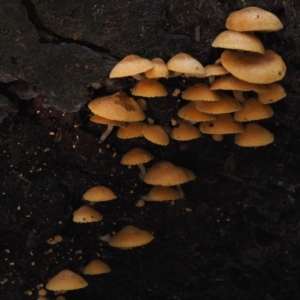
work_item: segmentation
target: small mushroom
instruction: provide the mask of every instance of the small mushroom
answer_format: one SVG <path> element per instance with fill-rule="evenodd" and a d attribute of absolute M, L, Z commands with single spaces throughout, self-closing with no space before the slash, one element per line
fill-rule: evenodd
<path fill-rule="evenodd" d="M 153 63 L 153 68 L 145 72 L 145 76 L 148 78 L 168 78 L 169 76 L 169 71 L 167 66 L 164 61 L 160 58 L 155 58 L 150 61 Z"/>
<path fill-rule="evenodd" d="M 95 209 L 88 206 L 81 206 L 81 207 L 73 212 L 73 221 L 76 223 L 85 223 L 98 222 L 102 220 L 103 218 L 103 216 L 96 210 Z"/>
<path fill-rule="evenodd" d="M 154 238 L 154 237 L 150 232 L 143 230 L 140 229 L 132 225 L 127 225 L 114 235 L 108 242 L 110 246 L 119 248 L 124 249 L 130 249 L 130 248 L 142 246 L 151 242 Z"/>
<path fill-rule="evenodd" d="M 153 159 L 153 155 L 147 151 L 141 148 L 135 148 L 124 154 L 124 155 L 121 160 L 121 164 L 130 166 L 131 165 L 137 165 L 139 168 L 141 172 L 140 175 L 140 179 L 143 179 L 146 173 L 146 169 L 145 168 L 144 163 L 146 163 Z"/>
<path fill-rule="evenodd" d="M 155 79 L 151 79 L 147 78 L 145 79 L 140 81 L 133 87 L 132 92 L 131 92 L 133 96 L 137 96 L 149 98 L 161 97 L 165 97 L 168 93 L 166 89 L 160 82 Z"/>
<path fill-rule="evenodd" d="M 234 113 L 234 120 L 238 121 L 239 122 L 245 122 L 259 120 L 269 118 L 273 116 L 274 112 L 270 105 L 266 104 L 262 104 L 257 98 L 249 98 L 242 104 L 242 108 Z"/>
<path fill-rule="evenodd" d="M 143 200 L 148 201 L 154 201 L 152 202 L 161 201 L 172 201 L 177 200 L 182 198 L 182 196 L 177 189 L 170 186 L 154 186 L 148 193 L 148 194 L 142 197 Z"/>
<path fill-rule="evenodd" d="M 98 275 L 107 273 L 111 272 L 111 268 L 105 263 L 102 261 L 98 259 L 93 259 L 95 260 L 90 261 L 84 268 L 82 272 L 85 275 Z"/>
<path fill-rule="evenodd" d="M 188 54 L 186 53 L 180 53 L 173 56 L 167 63 L 168 70 L 178 73 L 184 74 L 188 76 L 203 77 L 205 76 L 205 71 L 203 65 L 197 60 Z"/>
<path fill-rule="evenodd" d="M 161 161 L 153 165 L 147 172 L 144 178 L 144 182 L 151 185 L 172 186 L 176 186 L 176 187 L 180 194 L 181 198 L 184 198 L 184 194 L 182 189 L 180 185 L 187 182 L 195 179 L 196 178 L 195 174 L 191 171 L 185 168 L 177 166 L 169 162 L 165 161 Z"/>
<path fill-rule="evenodd" d="M 147 124 L 143 127 L 142 131 L 143 137 L 149 141 L 155 144 L 157 144 L 163 146 L 167 146 L 169 143 L 169 137 L 167 133 L 162 126 L 158 125 L 151 124 Z"/>
<path fill-rule="evenodd" d="M 130 76 L 135 76 L 140 74 L 152 68 L 153 68 L 153 66 L 152 62 L 148 59 L 139 56 L 134 54 L 130 54 L 117 63 L 113 69 L 111 71 L 109 75 L 109 78 L 118 78 Z"/>
<path fill-rule="evenodd" d="M 60 272 L 56 275 L 50 279 L 46 286 L 46 289 L 53 291 L 64 291 L 75 290 L 83 288 L 84 288 L 89 285 L 88 284 L 81 276 L 77 274 L 72 271 L 65 269 Z"/>
<path fill-rule="evenodd" d="M 258 147 L 267 145 L 273 142 L 274 140 L 274 135 L 269 131 L 258 124 L 256 123 L 249 123 L 245 125 L 245 129 L 244 132 L 236 134 L 234 138 L 235 143 L 240 146 L 245 147 Z"/>
<path fill-rule="evenodd" d="M 107 119 L 112 120 L 124 122 L 130 122 L 141 121 L 145 119 L 145 115 L 143 111 L 135 100 L 122 91 L 120 91 L 110 95 L 96 98 L 91 101 L 88 105 L 89 108 L 94 114 Z"/>
<path fill-rule="evenodd" d="M 83 199 L 90 202 L 100 202 L 113 200 L 117 198 L 116 194 L 110 189 L 104 186 L 100 185 L 96 186 L 95 186 L 87 190 L 83 195 Z"/>

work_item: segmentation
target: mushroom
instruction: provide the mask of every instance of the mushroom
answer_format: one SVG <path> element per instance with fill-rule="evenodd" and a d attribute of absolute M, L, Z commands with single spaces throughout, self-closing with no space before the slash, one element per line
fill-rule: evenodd
<path fill-rule="evenodd" d="M 238 121 L 239 122 L 245 122 L 264 119 L 269 118 L 273 116 L 274 112 L 270 105 L 266 104 L 262 104 L 257 98 L 248 98 L 242 105 L 242 109 L 234 113 L 234 120 Z"/>
<path fill-rule="evenodd" d="M 145 72 L 145 76 L 148 78 L 168 78 L 169 76 L 169 71 L 167 66 L 164 61 L 160 58 L 153 58 L 151 61 L 154 67 Z"/>
<path fill-rule="evenodd" d="M 98 275 L 107 273 L 111 272 L 111 268 L 105 263 L 102 261 L 98 259 L 93 259 L 85 266 L 82 272 L 85 275 Z"/>
<path fill-rule="evenodd" d="M 96 115 L 111 120 L 126 122 L 130 122 L 141 121 L 145 119 L 145 115 L 143 111 L 133 98 L 129 97 L 127 94 L 122 91 L 120 91 L 110 95 L 96 98 L 88 104 L 89 109 Z"/>
<path fill-rule="evenodd" d="M 140 173 L 140 179 L 143 179 L 146 173 L 146 169 L 145 168 L 144 163 L 146 163 L 153 159 L 153 155 L 147 151 L 141 148 L 135 148 L 124 154 L 124 155 L 121 160 L 121 164 L 130 166 L 131 165 L 137 165 L 139 168 L 141 172 Z"/>
<path fill-rule="evenodd" d="M 153 143 L 156 144 L 163 146 L 167 146 L 169 143 L 169 137 L 167 133 L 162 126 L 158 125 L 147 124 L 143 127 L 142 131 L 143 137 Z"/>
<path fill-rule="evenodd" d="M 202 83 L 198 83 L 186 89 L 182 94 L 182 99 L 192 101 L 198 101 L 200 100 L 205 101 L 218 101 L 220 97 L 219 96 L 217 93 L 211 90 L 210 89 L 206 84 Z"/>
<path fill-rule="evenodd" d="M 212 102 L 206 101 L 196 101 L 195 104 L 196 109 L 200 111 L 201 112 L 209 114 L 219 114 L 230 113 L 234 112 L 239 111 L 242 107 L 238 100 L 224 93 L 219 93 L 220 97 L 220 100 Z"/>
<path fill-rule="evenodd" d="M 103 218 L 103 216 L 96 210 L 88 206 L 83 206 L 73 212 L 73 221 L 76 223 L 85 223 L 98 222 L 102 220 Z"/>
<path fill-rule="evenodd" d="M 203 65 L 197 60 L 188 54 L 186 53 L 180 53 L 173 56 L 167 63 L 168 70 L 178 73 L 184 74 L 188 76 L 203 77 L 205 76 L 205 71 Z"/>
<path fill-rule="evenodd" d="M 111 71 L 109 75 L 109 78 L 117 78 L 131 76 L 135 76 L 140 74 L 154 67 L 152 63 L 149 59 L 143 58 L 139 56 L 134 54 L 130 54 L 124 58 L 118 63 L 115 66 Z"/>
<path fill-rule="evenodd" d="M 109 242 L 108 242 L 110 246 L 119 248 L 124 249 L 130 249 L 130 248 L 142 246 L 151 242 L 154 238 L 154 237 L 150 232 L 143 230 L 140 229 L 132 225 L 127 225 L 118 232 L 112 237 L 110 238 Z"/>
<path fill-rule="evenodd" d="M 233 91 L 234 97 L 240 102 L 244 102 L 245 100 L 245 96 L 244 98 L 243 92 L 249 91 L 253 91 L 257 93 L 263 92 L 268 90 L 268 86 L 264 84 L 256 84 L 247 82 L 239 79 L 231 75 L 225 75 L 215 80 L 212 84 L 210 88 L 210 89 L 214 91 L 219 90 L 226 90 Z"/>
<path fill-rule="evenodd" d="M 222 65 L 214 64 L 209 64 L 204 67 L 206 74 L 205 78 L 206 76 L 208 79 L 209 85 L 211 85 L 215 80 L 215 76 L 222 76 L 228 74 L 228 72 Z"/>
<path fill-rule="evenodd" d="M 179 117 L 192 123 L 208 121 L 214 120 L 216 118 L 213 114 L 209 114 L 199 111 L 196 107 L 196 103 L 199 101 L 192 101 L 185 105 L 180 108 L 177 114 Z"/>
<path fill-rule="evenodd" d="M 225 24 L 226 28 L 235 31 L 243 32 L 246 31 L 263 31 L 268 32 L 273 31 L 277 31 L 283 28 L 283 25 L 276 15 L 270 12 L 258 7 L 250 6 L 230 13 L 227 19 Z"/>
<path fill-rule="evenodd" d="M 227 30 L 222 32 L 216 37 L 212 43 L 212 47 L 230 49 L 244 51 L 254 52 L 263 54 L 265 51 L 263 44 L 254 34 L 250 33 L 233 31 L 231 30 Z"/>
<path fill-rule="evenodd" d="M 180 185 L 187 182 L 195 179 L 196 178 L 195 174 L 191 171 L 185 168 L 180 167 L 166 161 L 162 161 L 153 165 L 147 172 L 144 178 L 144 182 L 151 185 L 171 186 L 175 186 L 180 194 L 181 198 L 184 198 L 184 194 L 182 189 Z"/>
<path fill-rule="evenodd" d="M 180 141 L 187 141 L 196 139 L 201 137 L 201 134 L 199 130 L 189 122 L 183 122 L 178 125 L 178 126 L 171 129 L 169 134 L 172 139 Z"/>
<path fill-rule="evenodd" d="M 236 134 L 234 138 L 235 143 L 240 146 L 245 147 L 258 147 L 267 145 L 273 142 L 274 140 L 274 135 L 269 131 L 258 124 L 256 123 L 249 123 L 245 125 L 245 127 L 244 132 Z"/>
<path fill-rule="evenodd" d="M 286 97 L 286 93 L 284 89 L 281 84 L 277 83 L 272 83 L 266 87 L 268 87 L 268 89 L 267 90 L 260 93 L 258 93 L 258 97 L 259 101 L 263 104 L 269 104 L 274 103 Z"/>
<path fill-rule="evenodd" d="M 95 186 L 87 190 L 83 195 L 83 199 L 90 202 L 100 202 L 113 200 L 117 198 L 116 194 L 110 189 L 104 186 L 100 185 L 96 186 Z"/>
<path fill-rule="evenodd" d="M 129 123 L 129 124 L 127 127 L 121 128 L 117 131 L 117 137 L 121 139 L 128 139 L 140 137 L 143 137 L 142 131 L 144 126 L 147 124 L 143 122 L 131 122 L 133 123 Z"/>
<path fill-rule="evenodd" d="M 67 269 L 61 271 L 56 275 L 49 280 L 46 286 L 46 289 L 53 291 L 66 291 L 80 289 L 86 287 L 88 284 L 81 276 Z"/>
<path fill-rule="evenodd" d="M 148 193 L 148 194 L 142 197 L 143 200 L 148 201 L 172 201 L 177 200 L 182 198 L 182 196 L 177 189 L 170 186 L 154 186 Z"/>
<path fill-rule="evenodd" d="M 239 52 L 231 50 L 224 50 L 221 56 L 221 61 L 223 66 L 234 76 L 241 80 L 252 83 L 263 84 L 267 84 L 275 82 L 281 80 L 285 76 L 286 70 L 286 66 L 282 59 L 278 54 L 271 50 L 266 49 L 264 54 L 255 53 L 247 52 Z"/>
<path fill-rule="evenodd" d="M 202 133 L 211 134 L 219 134 L 217 135 L 224 134 L 233 134 L 243 132 L 243 124 L 235 121 L 232 116 L 231 114 L 222 114 L 217 116 L 216 120 L 201 123 L 199 127 L 199 128 Z"/>
<path fill-rule="evenodd" d="M 155 79 L 150 79 L 146 78 L 146 79 L 140 81 L 133 87 L 132 92 L 131 92 L 133 96 L 137 96 L 149 98 L 159 97 L 163 97 L 167 96 L 168 93 L 166 89 L 160 82 Z"/>

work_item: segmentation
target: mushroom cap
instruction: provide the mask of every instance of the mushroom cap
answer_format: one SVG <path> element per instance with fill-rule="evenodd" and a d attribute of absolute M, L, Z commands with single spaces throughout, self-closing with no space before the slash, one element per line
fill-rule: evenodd
<path fill-rule="evenodd" d="M 163 59 L 159 58 L 155 58 L 151 60 L 153 66 L 154 67 L 145 72 L 145 76 L 148 78 L 168 78 L 169 76 L 169 70 L 166 64 Z"/>
<path fill-rule="evenodd" d="M 210 87 L 211 90 L 231 90 L 244 91 L 248 91 L 263 92 L 268 90 L 268 86 L 264 84 L 256 84 L 247 82 L 239 79 L 230 74 L 221 77 L 215 80 Z"/>
<path fill-rule="evenodd" d="M 230 114 L 222 114 L 217 116 L 216 120 L 201 123 L 199 127 L 199 128 L 202 133 L 211 134 L 230 134 L 239 133 L 243 131 L 243 124 L 238 122 L 234 121 L 232 115 Z"/>
<path fill-rule="evenodd" d="M 94 202 L 96 202 L 109 201 L 117 198 L 116 194 L 110 189 L 104 186 L 100 185 L 96 186 L 95 186 L 87 190 L 83 195 L 83 199 L 87 201 Z"/>
<path fill-rule="evenodd" d="M 193 58 L 193 57 L 186 53 L 179 53 L 174 56 L 167 62 L 167 66 L 169 70 L 180 73 L 191 74 L 202 77 L 205 76 L 205 71 L 203 65 L 197 60 Z"/>
<path fill-rule="evenodd" d="M 65 269 L 60 272 L 56 275 L 50 279 L 46 286 L 46 289 L 53 291 L 64 291 L 80 289 L 86 287 L 88 284 L 81 276 L 69 270 Z"/>
<path fill-rule="evenodd" d="M 137 96 L 145 97 L 148 98 L 159 97 L 163 97 L 167 96 L 168 93 L 166 89 L 160 82 L 155 79 L 151 78 L 153 79 L 146 78 L 146 79 L 140 81 L 133 87 L 132 91 L 132 95 Z"/>
<path fill-rule="evenodd" d="M 149 243 L 150 242 L 154 239 L 153 235 L 147 231 L 139 229 L 136 227 L 131 225 L 127 225 L 118 232 L 110 239 L 109 244 L 110 246 L 119 248 L 126 249 L 134 247 L 142 246 Z"/>
<path fill-rule="evenodd" d="M 283 28 L 283 25 L 276 15 L 270 12 L 265 10 L 258 7 L 250 6 L 230 13 L 226 21 L 225 25 L 227 29 L 241 32 L 246 31 L 263 31 L 268 32 L 273 31 L 277 31 Z"/>
<path fill-rule="evenodd" d="M 151 188 L 147 195 L 146 195 L 142 198 L 145 199 L 147 201 L 169 201 L 181 199 L 181 196 L 179 192 L 176 188 L 169 186 L 153 186 L 155 187 Z"/>
<path fill-rule="evenodd" d="M 235 143 L 240 146 L 245 147 L 256 147 L 268 145 L 274 141 L 274 135 L 269 131 L 258 124 L 256 123 L 249 123 L 245 125 L 245 127 L 244 132 L 236 134 L 234 138 Z"/>
<path fill-rule="evenodd" d="M 238 121 L 239 122 L 245 122 L 264 119 L 269 118 L 273 116 L 274 112 L 270 105 L 264 104 L 261 103 L 258 99 L 254 98 L 249 98 L 242 103 L 242 109 L 239 110 L 234 113 L 234 120 Z"/>
<path fill-rule="evenodd" d="M 106 96 L 97 98 L 91 101 L 88 105 L 89 109 L 95 114 L 102 117 L 113 120 L 128 122 L 141 121 L 145 119 L 145 115 L 143 111 L 135 100 L 122 91 L 120 91 L 110 95 Z"/>
<path fill-rule="evenodd" d="M 269 85 L 268 86 L 268 90 L 258 94 L 258 98 L 261 103 L 263 104 L 267 104 L 274 103 L 286 97 L 286 93 L 284 89 L 281 84 L 277 83 L 273 83 Z"/>
<path fill-rule="evenodd" d="M 91 116 L 90 121 L 98 124 L 109 125 L 111 125 L 121 127 L 126 127 L 127 125 L 127 123 L 125 122 L 117 121 L 104 118 L 94 114 L 94 115 Z"/>
<path fill-rule="evenodd" d="M 117 137 L 121 139 L 127 139 L 141 137 L 144 135 L 142 133 L 143 127 L 147 124 L 143 122 L 133 122 L 128 125 L 128 126 L 123 128 L 119 128 L 117 132 Z"/>
<path fill-rule="evenodd" d="M 139 56 L 134 54 L 130 54 L 124 58 L 118 63 L 115 66 L 111 71 L 109 75 L 109 78 L 119 78 L 123 77 L 132 76 L 142 73 L 152 68 L 154 66 L 153 65 L 149 59 L 143 58 Z"/>
<path fill-rule="evenodd" d="M 286 66 L 281 57 L 273 51 L 266 49 L 264 54 L 261 54 L 249 52 L 238 52 L 231 50 L 226 50 L 222 53 L 221 57 L 222 65 L 234 76 L 246 82 L 262 84 L 266 84 L 281 80 L 285 76 L 286 70 Z"/>
<path fill-rule="evenodd" d="M 192 122 L 201 122 L 214 120 L 216 118 L 214 115 L 205 113 L 200 111 L 196 108 L 196 103 L 199 101 L 192 101 L 185 105 L 180 108 L 177 114 L 179 117 L 185 120 Z"/>
<path fill-rule="evenodd" d="M 216 92 L 210 90 L 210 89 L 206 84 L 202 83 L 198 83 L 186 89 L 182 94 L 182 99 L 188 100 L 191 101 L 200 101 L 198 100 L 205 101 L 215 101 L 219 100 L 220 97 L 219 96 Z"/>
<path fill-rule="evenodd" d="M 189 122 L 181 122 L 178 127 L 175 127 L 171 129 L 170 133 L 170 137 L 175 140 L 182 141 L 187 141 L 199 138 L 201 137 L 201 134 L 199 130 Z"/>
<path fill-rule="evenodd" d="M 204 101 L 196 101 L 195 104 L 196 109 L 200 111 L 201 112 L 209 114 L 221 114 L 234 112 L 238 111 L 242 108 L 241 105 L 238 100 L 224 93 L 220 94 L 221 97 L 220 100 L 212 102 Z"/>
<path fill-rule="evenodd" d="M 161 161 L 153 165 L 147 172 L 144 177 L 144 182 L 151 185 L 172 186 L 179 185 L 187 182 L 196 178 L 193 172 L 189 170 L 175 165 L 169 162 L 165 161 Z"/>
<path fill-rule="evenodd" d="M 103 218 L 103 216 L 96 210 L 95 209 L 88 206 L 83 206 L 73 212 L 73 221 L 76 223 L 85 223 L 98 222 L 102 220 Z"/>
<path fill-rule="evenodd" d="M 149 152 L 141 148 L 134 148 L 125 154 L 124 155 L 121 160 L 121 164 L 126 165 L 134 165 L 146 163 L 153 159 L 154 158 L 152 154 Z"/>
<path fill-rule="evenodd" d="M 111 268 L 105 263 L 102 261 L 98 259 L 93 259 L 95 260 L 90 261 L 84 268 L 82 273 L 86 275 L 98 275 L 111 272 Z"/>
<path fill-rule="evenodd" d="M 206 73 L 206 77 L 213 76 L 220 76 L 228 74 L 228 72 L 222 65 L 214 64 L 209 64 L 204 67 Z"/>
<path fill-rule="evenodd" d="M 264 49 L 263 43 L 253 34 L 252 33 L 240 32 L 230 30 L 226 30 L 222 32 L 214 39 L 212 43 L 212 47 L 229 49 L 246 51 L 255 52 L 263 54 L 265 50 Z"/>
<path fill-rule="evenodd" d="M 147 124 L 143 127 L 142 132 L 142 133 L 144 137 L 145 138 L 151 142 L 162 146 L 167 146 L 169 143 L 169 137 L 167 133 L 162 126 L 158 125 L 153 125 Z"/>

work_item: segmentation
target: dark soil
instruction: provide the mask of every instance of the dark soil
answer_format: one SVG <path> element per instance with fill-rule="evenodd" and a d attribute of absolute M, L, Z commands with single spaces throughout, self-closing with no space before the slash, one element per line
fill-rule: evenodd
<path fill-rule="evenodd" d="M 290 16 L 299 4 L 288 0 L 283 8 L 280 1 L 266 1 L 264 7 L 277 13 L 286 25 L 284 33 L 259 34 L 267 48 L 271 48 L 282 55 L 288 67 L 288 73 L 283 82 L 287 95 L 286 99 L 272 105 L 276 115 L 261 123 L 276 135 L 273 145 L 259 148 L 241 148 L 234 144 L 232 136 L 225 137 L 224 141 L 216 142 L 206 135 L 198 140 L 187 142 L 171 141 L 167 147 L 157 146 L 143 139 L 121 140 L 117 138 L 115 129 L 104 143 L 99 143 L 99 137 L 105 128 L 89 123 L 90 113 L 86 104 L 77 112 L 63 112 L 53 107 L 45 107 L 43 96 L 26 101 L 18 99 L 4 83 L 0 92 L 8 97 L 18 112 L 7 117 L 1 123 L 0 158 L 1 174 L 0 229 L 0 299 L 38 299 L 37 290 L 62 269 L 70 269 L 80 274 L 83 267 L 89 260 L 98 257 L 110 265 L 112 272 L 101 276 L 84 276 L 90 285 L 85 289 L 67 292 L 64 296 L 68 299 L 163 299 L 191 300 L 204 299 L 262 299 L 267 300 L 296 299 L 300 298 L 300 268 L 299 264 L 300 240 L 300 165 L 299 44 L 299 22 L 297 12 L 292 20 L 286 20 L 287 12 Z M 187 198 L 170 203 L 148 203 L 140 209 L 134 205 L 150 188 L 139 179 L 137 167 L 128 168 L 120 164 L 121 156 L 134 147 L 143 147 L 155 155 L 155 161 L 166 160 L 192 170 L 197 179 L 182 186 Z M 94 205 L 104 216 L 102 223 L 76 224 L 72 221 L 72 212 L 83 204 L 82 195 L 88 188 L 99 184 L 108 186 L 118 195 L 117 200 Z M 155 239 L 148 245 L 129 250 L 115 249 L 99 238 L 117 231 L 129 223 L 153 233 Z M 149 100 L 146 114 L 161 125 L 168 126 L 183 102 L 171 95 L 166 99 Z M 179 12 L 176 5 L 167 15 L 169 27 L 163 29 L 189 36 L 195 15 L 182 14 L 187 25 L 182 27 L 176 16 Z M 122 86 L 128 91 L 134 83 L 132 79 L 108 81 L 101 89 L 91 92 L 91 98 Z M 195 79 L 163 81 L 170 93 L 177 87 L 185 88 L 193 83 Z M 205 64 L 217 58 L 221 52 L 210 49 L 210 41 L 197 58 L 206 55 Z M 224 16 L 220 16 L 215 21 L 223 25 L 228 10 L 238 7 L 227 0 L 223 5 Z M 59 233 L 64 241 L 53 246 L 46 241 Z M 216 35 L 213 26 L 205 29 L 204 34 L 211 37 Z M 202 5 L 204 15 L 213 8 Z M 194 53 L 200 50 L 195 46 L 192 42 L 190 50 Z M 47 298 L 55 299 L 54 293 L 49 292 Z M 167 50 L 162 55 L 165 59 L 170 54 Z"/>

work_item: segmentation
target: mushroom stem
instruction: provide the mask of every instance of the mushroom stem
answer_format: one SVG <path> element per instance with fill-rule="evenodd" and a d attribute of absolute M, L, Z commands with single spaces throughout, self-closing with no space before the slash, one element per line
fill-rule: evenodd
<path fill-rule="evenodd" d="M 139 164 L 136 166 L 138 166 L 141 172 L 140 171 L 139 177 L 142 181 L 143 180 L 146 173 L 146 169 L 144 165 L 143 164 Z"/>
<path fill-rule="evenodd" d="M 100 138 L 100 141 L 103 142 L 108 136 L 111 132 L 114 126 L 114 125 L 109 124 L 108 126 L 107 124 L 107 129 L 103 132 Z"/>
<path fill-rule="evenodd" d="M 109 234 L 105 234 L 107 235 L 101 236 L 100 235 L 99 239 L 104 242 L 107 242 L 108 243 L 111 239 L 112 236 Z"/>
<path fill-rule="evenodd" d="M 245 100 L 243 93 L 243 91 L 233 90 L 233 94 L 236 99 L 241 103 L 243 103 Z"/>
<path fill-rule="evenodd" d="M 181 199 L 185 199 L 185 196 L 182 188 L 181 185 L 176 185 L 176 188 L 179 193 Z"/>
<path fill-rule="evenodd" d="M 138 81 L 140 81 L 146 78 L 147 77 L 143 74 L 145 73 L 138 73 L 140 74 L 132 75 L 132 77 Z"/>
<path fill-rule="evenodd" d="M 215 80 L 215 76 L 213 75 L 209 76 L 208 77 L 208 81 L 210 86 Z"/>

